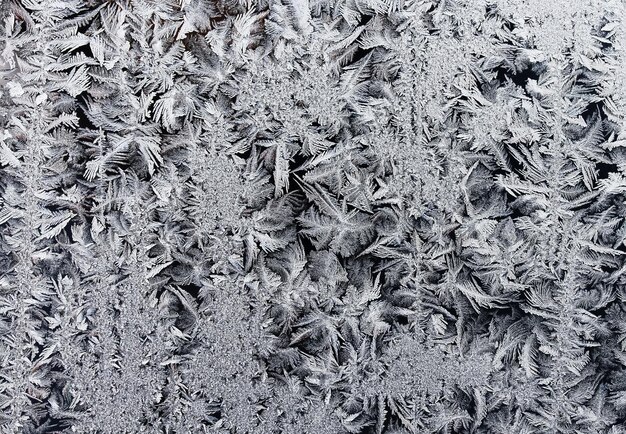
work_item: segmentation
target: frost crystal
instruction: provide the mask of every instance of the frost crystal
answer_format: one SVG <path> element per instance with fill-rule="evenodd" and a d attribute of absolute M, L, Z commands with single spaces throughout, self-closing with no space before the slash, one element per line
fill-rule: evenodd
<path fill-rule="evenodd" d="M 215 433 L 226 434 L 623 434 L 626 417 L 626 220 L 626 6 L 623 0 L 219 0 L 97 1 L 4 0 L 0 12 L 0 433 L 161 434 Z"/>

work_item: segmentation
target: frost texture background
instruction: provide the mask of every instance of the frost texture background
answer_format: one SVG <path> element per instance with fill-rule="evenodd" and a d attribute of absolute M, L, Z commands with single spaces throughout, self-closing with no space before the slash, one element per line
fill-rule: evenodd
<path fill-rule="evenodd" d="M 0 7 L 0 126 L 0 432 L 5 433 L 103 433 L 341 434 L 477 433 L 486 434 L 626 434 L 626 153 L 626 9 L 621 0 L 258 0 L 4 0 Z"/>

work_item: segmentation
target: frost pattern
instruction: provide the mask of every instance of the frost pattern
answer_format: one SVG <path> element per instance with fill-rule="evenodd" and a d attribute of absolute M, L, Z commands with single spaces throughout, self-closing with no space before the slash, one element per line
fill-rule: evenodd
<path fill-rule="evenodd" d="M 622 0 L 340 0 L 182 1 L 4 0 L 0 9 L 0 431 L 9 434 L 63 433 L 380 434 L 434 433 L 479 434 L 625 434 L 626 414 L 625 242 L 626 238 L 626 60 L 625 6 Z"/>

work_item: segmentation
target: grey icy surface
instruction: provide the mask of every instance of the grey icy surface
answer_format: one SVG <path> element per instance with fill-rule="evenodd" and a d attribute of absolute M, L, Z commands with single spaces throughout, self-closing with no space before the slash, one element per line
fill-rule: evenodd
<path fill-rule="evenodd" d="M 0 434 L 626 434 L 626 4 L 617 0 L 0 0 Z"/>

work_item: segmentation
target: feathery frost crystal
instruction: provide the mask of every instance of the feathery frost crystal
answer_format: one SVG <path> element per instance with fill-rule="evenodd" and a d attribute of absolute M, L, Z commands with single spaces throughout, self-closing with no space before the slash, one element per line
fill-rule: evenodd
<path fill-rule="evenodd" d="M 0 434 L 157 434 L 626 434 L 626 6 L 623 0 L 14 0 L 0 0 Z"/>

